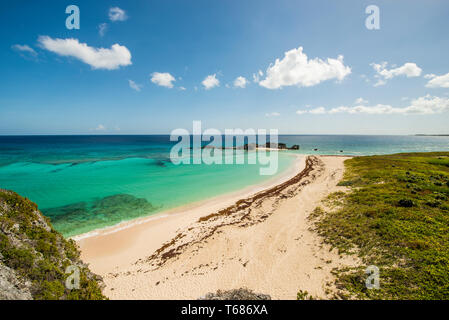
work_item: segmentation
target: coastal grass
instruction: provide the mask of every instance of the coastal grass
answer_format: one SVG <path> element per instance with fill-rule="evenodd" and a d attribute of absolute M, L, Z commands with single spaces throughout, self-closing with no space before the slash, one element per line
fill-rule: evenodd
<path fill-rule="evenodd" d="M 343 179 L 338 185 L 349 187 L 347 192 L 337 192 L 330 195 L 325 202 L 324 209 L 319 207 L 309 217 L 315 221 L 316 229 L 332 247 L 336 248 L 342 253 L 358 255 L 363 263 L 359 266 L 335 269 L 339 291 L 338 298 L 377 299 L 449 299 L 449 152 L 434 152 L 430 153 L 410 153 L 376 156 L 356 157 L 345 161 L 346 172 Z M 380 289 L 367 289 L 365 281 L 368 276 L 365 272 L 368 265 L 376 265 L 380 270 Z"/>

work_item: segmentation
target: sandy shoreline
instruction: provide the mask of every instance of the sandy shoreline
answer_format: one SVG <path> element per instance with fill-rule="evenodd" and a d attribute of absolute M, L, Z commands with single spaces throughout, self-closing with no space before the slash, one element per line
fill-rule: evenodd
<path fill-rule="evenodd" d="M 81 249 L 83 260 L 88 263 L 93 271 L 103 276 L 106 285 L 105 294 L 114 299 L 195 299 L 209 292 L 246 287 L 282 299 L 294 299 L 298 290 L 306 290 L 319 297 L 326 297 L 325 282 L 331 278 L 330 268 L 343 262 L 335 252 L 330 252 L 310 229 L 307 216 L 327 194 L 337 189 L 336 185 L 343 174 L 343 162 L 346 157 L 310 157 L 298 156 L 293 165 L 282 174 L 261 184 L 195 204 L 98 231 L 77 241 Z"/>
<path fill-rule="evenodd" d="M 242 198 L 266 189 L 283 182 L 291 178 L 300 170 L 304 167 L 305 159 L 306 155 L 298 155 L 292 154 L 291 156 L 296 158 L 290 166 L 283 172 L 266 181 L 240 189 L 239 190 L 227 193 L 204 200 L 194 202 L 143 217 L 138 218 L 127 221 L 121 222 L 115 225 L 97 229 L 71 237 L 70 238 L 78 242 L 84 239 L 97 236 L 102 236 L 129 228 L 136 225 L 163 218 L 167 218 L 177 214 L 185 214 L 186 211 L 194 210 L 201 208 L 216 210 L 217 207 L 226 206 Z"/>
<path fill-rule="evenodd" d="M 291 179 L 299 171 L 304 168 L 306 155 L 292 155 L 296 158 L 290 167 L 280 174 L 268 180 L 258 184 L 246 187 L 242 189 L 205 200 L 191 203 L 186 205 L 161 212 L 145 217 L 134 219 L 120 223 L 116 225 L 90 231 L 86 233 L 71 237 L 74 240 L 79 244 L 82 250 L 82 257 L 87 261 L 106 255 L 105 253 L 109 252 L 109 245 L 103 250 L 99 250 L 91 247 L 91 244 L 97 246 L 108 239 L 116 239 L 117 237 L 112 234 L 120 232 L 117 236 L 121 238 L 120 242 L 129 242 L 124 239 L 135 238 L 135 232 L 139 232 L 141 228 L 154 227 L 162 223 L 165 227 L 170 220 L 175 223 L 168 223 L 172 227 L 181 227 L 187 222 L 197 219 L 203 215 L 219 210 L 243 198 Z M 168 240 L 169 236 L 162 236 L 161 239 L 153 239 L 153 243 L 161 243 Z"/>

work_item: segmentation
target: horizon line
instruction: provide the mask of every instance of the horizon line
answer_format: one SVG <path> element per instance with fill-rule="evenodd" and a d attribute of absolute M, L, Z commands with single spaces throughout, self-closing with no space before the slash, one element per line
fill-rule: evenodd
<path fill-rule="evenodd" d="M 279 132 L 278 136 L 296 136 L 300 135 L 307 136 L 363 136 L 449 136 L 449 133 L 428 134 L 422 133 L 398 134 L 387 134 L 389 133 L 381 134 L 355 133 L 288 133 L 284 134 Z M 115 133 L 113 134 L 106 133 L 88 134 L 79 133 L 75 134 L 0 134 L 0 137 L 15 137 L 38 136 L 170 136 L 170 133 L 140 133 L 136 134 L 132 133 L 125 133 L 119 134 Z M 190 136 L 194 136 L 196 134 L 189 134 Z M 226 134 L 222 134 L 222 136 L 226 136 Z"/>

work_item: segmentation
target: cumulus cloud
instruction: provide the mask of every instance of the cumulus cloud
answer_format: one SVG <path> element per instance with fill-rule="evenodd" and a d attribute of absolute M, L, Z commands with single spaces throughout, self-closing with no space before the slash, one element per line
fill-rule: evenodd
<path fill-rule="evenodd" d="M 303 52 L 303 47 L 296 48 L 289 51 L 285 52 L 283 60 L 276 59 L 275 63 L 270 65 L 266 72 L 266 78 L 258 83 L 267 89 L 277 89 L 286 86 L 291 86 L 308 87 L 316 85 L 323 81 L 333 79 L 342 80 L 351 73 L 351 68 L 343 64 L 343 56 L 339 55 L 337 59 L 327 58 L 326 61 L 318 58 L 308 59 L 307 55 Z"/>
<path fill-rule="evenodd" d="M 88 46 L 86 43 L 81 43 L 76 39 L 71 38 L 65 39 L 53 39 L 47 36 L 39 36 L 38 41 L 43 48 L 47 50 L 62 56 L 68 56 L 76 58 L 89 65 L 94 69 L 104 69 L 111 70 L 119 68 L 121 66 L 131 65 L 131 52 L 124 46 L 117 44 L 112 45 L 110 49 L 104 48 L 96 48 Z"/>
<path fill-rule="evenodd" d="M 16 44 L 12 46 L 12 49 L 16 51 L 29 54 L 32 56 L 37 56 L 37 52 L 32 48 L 29 46 L 25 44 L 24 45 Z"/>
<path fill-rule="evenodd" d="M 420 76 L 423 70 L 415 64 L 410 62 L 406 63 L 400 67 L 389 69 L 387 69 L 388 62 L 383 62 L 379 64 L 375 63 L 370 64 L 377 73 L 375 76 L 378 80 L 373 86 L 380 86 L 386 84 L 386 80 L 390 79 L 397 76 L 416 77 Z"/>
<path fill-rule="evenodd" d="M 142 87 L 142 85 L 138 84 L 134 81 L 132 80 L 128 80 L 128 81 L 130 88 L 134 89 L 136 91 L 140 92 Z"/>
<path fill-rule="evenodd" d="M 211 89 L 215 87 L 219 86 L 220 82 L 219 81 L 216 77 L 216 74 L 212 74 L 214 75 L 208 75 L 202 82 L 202 84 L 205 88 L 207 90 Z"/>
<path fill-rule="evenodd" d="M 180 85 L 179 90 L 184 91 L 186 90 L 186 88 L 182 86 L 181 87 Z"/>
<path fill-rule="evenodd" d="M 164 72 L 166 73 L 155 72 L 151 74 L 151 82 L 152 82 L 160 86 L 166 87 L 169 88 L 173 88 L 173 82 L 177 81 L 176 80 L 170 73 Z"/>
<path fill-rule="evenodd" d="M 426 87 L 431 88 L 449 88 L 449 73 L 447 73 L 447 74 L 439 76 L 434 75 L 432 74 L 430 78 L 431 79 L 426 85 Z"/>
<path fill-rule="evenodd" d="M 102 37 L 104 36 L 108 28 L 108 24 L 106 23 L 101 23 L 98 27 L 99 31 L 99 35 Z"/>
<path fill-rule="evenodd" d="M 268 117 L 275 117 L 280 116 L 280 113 L 276 112 L 272 112 L 270 113 L 266 113 L 265 116 Z"/>
<path fill-rule="evenodd" d="M 390 115 L 394 114 L 405 115 L 411 114 L 418 115 L 426 115 L 439 114 L 449 111 L 449 99 L 428 95 L 412 100 L 409 106 L 401 107 L 396 107 L 384 104 L 379 104 L 371 106 L 360 105 L 352 106 L 341 106 L 327 110 L 323 107 L 312 110 L 299 110 L 295 113 L 300 114 L 308 113 L 315 114 L 336 114 L 340 113 L 355 114 L 382 115 Z"/>
<path fill-rule="evenodd" d="M 234 87 L 245 88 L 248 82 L 246 78 L 242 76 L 237 77 L 234 81 Z"/>
<path fill-rule="evenodd" d="M 128 18 L 125 11 L 122 9 L 118 7 L 113 7 L 109 9 L 109 19 L 112 21 L 124 21 Z"/>

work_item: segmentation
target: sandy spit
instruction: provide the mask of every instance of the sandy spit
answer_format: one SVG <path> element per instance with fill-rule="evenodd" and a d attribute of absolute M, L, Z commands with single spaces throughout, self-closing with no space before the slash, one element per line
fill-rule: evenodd
<path fill-rule="evenodd" d="M 83 260 L 88 263 L 93 271 L 103 276 L 106 286 L 104 292 L 110 299 L 197 299 L 207 293 L 244 287 L 270 295 L 275 299 L 295 299 L 299 290 L 307 291 L 316 298 L 329 298 L 332 290 L 332 269 L 338 266 L 355 264 L 349 257 L 341 257 L 322 242 L 321 238 L 313 231 L 307 217 L 329 193 L 340 190 L 337 184 L 343 174 L 345 157 L 299 156 L 289 170 L 265 183 L 206 201 L 98 231 L 78 238 Z"/>

